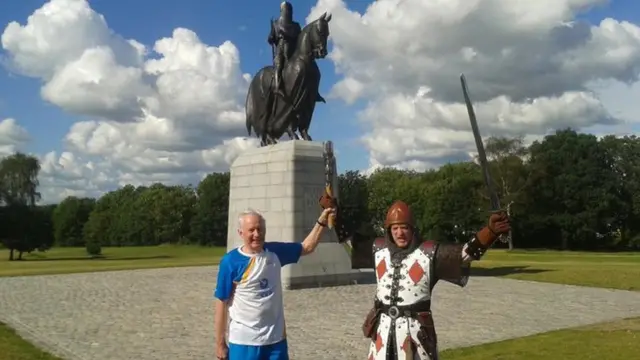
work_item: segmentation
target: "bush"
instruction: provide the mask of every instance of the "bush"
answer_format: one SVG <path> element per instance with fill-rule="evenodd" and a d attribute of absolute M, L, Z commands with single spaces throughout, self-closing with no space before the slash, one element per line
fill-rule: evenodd
<path fill-rule="evenodd" d="M 86 250 L 89 255 L 93 257 L 96 257 L 101 255 L 101 246 L 98 242 L 92 241 L 88 241 L 86 245 Z"/>

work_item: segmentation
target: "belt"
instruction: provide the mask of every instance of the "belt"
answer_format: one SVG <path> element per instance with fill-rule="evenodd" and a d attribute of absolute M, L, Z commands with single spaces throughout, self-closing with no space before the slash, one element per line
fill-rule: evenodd
<path fill-rule="evenodd" d="M 417 317 L 418 313 L 426 312 L 430 311 L 431 302 L 432 301 L 429 300 L 409 305 L 400 306 L 396 305 L 391 305 L 379 303 L 376 307 L 392 319 L 396 319 L 403 316 L 406 317 L 410 317 L 414 318 Z"/>

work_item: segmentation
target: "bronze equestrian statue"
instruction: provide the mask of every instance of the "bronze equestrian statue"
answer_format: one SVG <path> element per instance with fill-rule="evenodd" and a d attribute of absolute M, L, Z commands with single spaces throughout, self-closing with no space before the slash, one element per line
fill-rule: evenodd
<path fill-rule="evenodd" d="M 266 66 L 259 70 L 250 83 L 246 101 L 246 124 L 249 135 L 251 135 L 251 128 L 260 139 L 260 146 L 275 144 L 286 131 L 290 139 L 312 141 L 308 133 L 316 102 L 325 102 L 318 90 L 321 76 L 316 60 L 325 58 L 328 53 L 327 45 L 331 15 L 326 13 L 300 30 L 300 25 L 292 19 L 292 5 L 286 1 L 281 4 L 281 14 L 279 20 L 271 22 L 271 31 L 267 41 L 273 48 L 274 65 Z"/>

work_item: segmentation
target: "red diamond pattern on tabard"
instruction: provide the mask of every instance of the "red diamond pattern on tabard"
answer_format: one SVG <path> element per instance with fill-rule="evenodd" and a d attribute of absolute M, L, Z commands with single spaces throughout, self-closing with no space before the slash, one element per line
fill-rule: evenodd
<path fill-rule="evenodd" d="M 381 279 L 382 277 L 386 272 L 387 271 L 387 267 L 385 259 L 383 258 L 378 264 L 376 267 L 376 272 L 378 279 Z"/>
<path fill-rule="evenodd" d="M 374 360 L 375 359 L 373 354 L 370 354 L 368 358 L 368 360 Z"/>
<path fill-rule="evenodd" d="M 382 337 L 379 332 L 376 337 L 375 346 L 376 346 L 376 350 L 378 353 L 383 346 L 383 344 Z"/>
<path fill-rule="evenodd" d="M 416 260 L 409 270 L 409 276 L 414 283 L 415 284 L 417 284 L 419 280 L 423 277 L 425 273 L 422 267 L 417 260 Z"/>

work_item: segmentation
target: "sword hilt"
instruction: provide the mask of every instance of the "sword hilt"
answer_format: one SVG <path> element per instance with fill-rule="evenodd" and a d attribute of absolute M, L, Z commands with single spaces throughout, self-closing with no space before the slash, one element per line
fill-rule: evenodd
<path fill-rule="evenodd" d="M 329 215 L 327 221 L 327 226 L 329 229 L 333 229 L 335 226 L 335 215 L 331 214 L 333 215 Z M 326 186 L 325 188 L 326 194 L 332 198 L 333 198 L 333 195 L 332 190 L 330 186 Z"/>
<path fill-rule="evenodd" d="M 323 155 L 324 159 L 325 171 L 325 193 L 335 201 L 333 188 L 334 182 L 334 173 L 335 159 L 333 151 L 333 143 L 330 141 L 326 141 L 323 145 L 324 151 Z M 329 229 L 334 229 L 336 222 L 335 215 L 330 215 L 327 220 L 327 224 Z"/>
<path fill-rule="evenodd" d="M 489 213 L 493 215 L 494 214 L 504 213 L 508 214 L 508 213 L 507 209 L 495 209 L 493 210 L 489 210 Z M 500 234 L 497 240 L 501 242 L 502 243 L 508 243 L 508 236 L 504 234 Z"/>

